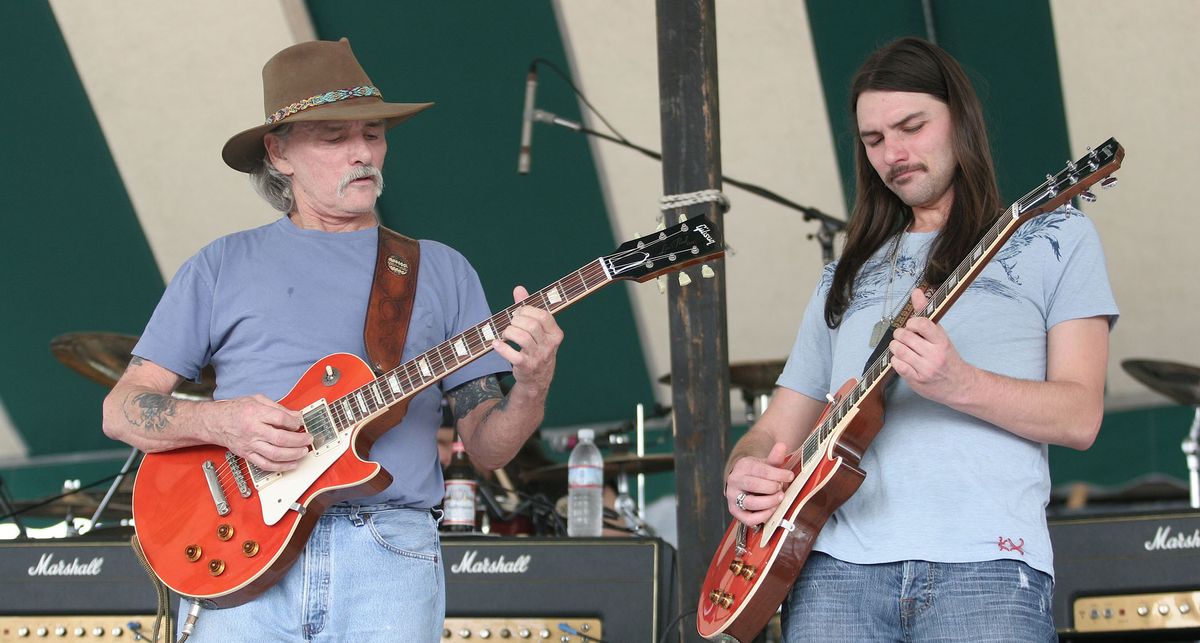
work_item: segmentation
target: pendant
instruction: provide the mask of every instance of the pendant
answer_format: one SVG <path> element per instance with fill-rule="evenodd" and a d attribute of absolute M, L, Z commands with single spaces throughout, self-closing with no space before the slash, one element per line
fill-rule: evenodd
<path fill-rule="evenodd" d="M 892 320 L 885 318 L 877 322 L 873 327 L 869 343 L 869 348 L 875 348 L 882 339 L 884 335 L 891 326 Z"/>

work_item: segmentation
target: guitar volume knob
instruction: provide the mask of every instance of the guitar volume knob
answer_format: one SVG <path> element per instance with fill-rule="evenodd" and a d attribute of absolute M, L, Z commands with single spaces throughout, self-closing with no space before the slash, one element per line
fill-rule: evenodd
<path fill-rule="evenodd" d="M 209 573 L 214 577 L 222 574 L 225 570 L 226 565 L 224 561 L 220 559 L 211 559 L 208 564 Z"/>
<path fill-rule="evenodd" d="M 247 557 L 253 557 L 259 552 L 260 548 L 259 544 L 255 541 L 251 540 L 246 540 L 242 545 L 242 552 Z"/>
<path fill-rule="evenodd" d="M 217 527 L 216 534 L 218 539 L 222 541 L 228 541 L 234 536 L 234 529 L 230 524 L 224 523 Z"/>
<path fill-rule="evenodd" d="M 185 557 L 191 562 L 196 562 L 202 557 L 202 549 L 199 545 L 194 544 L 186 546 L 185 550 Z"/>

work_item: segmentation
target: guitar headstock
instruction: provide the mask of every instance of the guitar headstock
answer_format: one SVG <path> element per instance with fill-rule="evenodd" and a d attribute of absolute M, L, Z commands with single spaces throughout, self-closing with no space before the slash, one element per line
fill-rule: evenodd
<path fill-rule="evenodd" d="M 614 253 L 601 258 L 613 279 L 623 279 L 644 282 L 663 274 L 681 269 L 689 265 L 714 259 L 724 254 L 724 245 L 718 229 L 707 217 L 700 215 L 650 235 L 628 241 L 620 245 Z"/>
<path fill-rule="evenodd" d="M 1116 184 L 1116 178 L 1111 176 L 1120 166 L 1124 156 L 1124 149 L 1113 137 L 1094 149 L 1089 149 L 1088 153 L 1073 162 L 1068 162 L 1066 167 L 1055 175 L 1047 175 L 1046 181 L 1015 204 L 1021 218 L 1028 218 L 1059 207 L 1078 195 L 1086 201 L 1094 201 L 1096 196 L 1087 189 L 1099 181 L 1104 189 Z"/>

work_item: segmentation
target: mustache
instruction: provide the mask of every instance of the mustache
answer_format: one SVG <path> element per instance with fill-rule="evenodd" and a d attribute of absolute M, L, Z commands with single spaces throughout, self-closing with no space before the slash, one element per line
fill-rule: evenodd
<path fill-rule="evenodd" d="M 927 171 L 927 167 L 923 164 L 917 163 L 919 164 L 912 164 L 897 166 L 890 170 L 887 176 L 887 182 L 891 182 L 898 176 L 909 171 L 918 170 Z"/>
<path fill-rule="evenodd" d="M 369 178 L 374 182 L 377 196 L 382 192 L 384 185 L 384 181 L 380 170 L 374 166 L 368 165 L 364 165 L 349 170 L 342 178 L 339 183 L 337 190 L 337 195 L 344 198 L 344 192 L 350 183 L 357 180 L 365 178 Z"/>

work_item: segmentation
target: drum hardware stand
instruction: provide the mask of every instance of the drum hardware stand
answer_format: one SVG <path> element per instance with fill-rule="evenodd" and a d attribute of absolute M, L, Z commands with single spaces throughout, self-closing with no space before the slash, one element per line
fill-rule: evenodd
<path fill-rule="evenodd" d="M 1200 509 L 1200 405 L 1196 405 L 1194 419 L 1189 432 L 1182 442 L 1181 447 L 1186 459 L 1189 476 L 1190 506 L 1194 509 Z"/>
<path fill-rule="evenodd" d="M 643 536 L 654 536 L 654 530 L 644 521 L 645 491 L 645 473 L 637 473 L 638 500 L 636 506 L 633 499 L 629 494 L 629 477 L 623 465 L 618 471 L 617 478 L 617 497 L 614 504 L 617 512 L 624 519 L 626 527 L 633 533 Z M 639 459 L 645 456 L 644 414 L 644 406 L 639 403 L 636 407 L 636 454 Z"/>
<path fill-rule="evenodd" d="M 5 489 L 3 476 L 0 476 L 0 513 L 11 518 L 24 538 L 28 538 L 28 532 L 26 527 L 20 518 Z"/>
<path fill-rule="evenodd" d="M 91 526 L 90 529 L 96 529 L 100 524 L 98 521 L 101 514 L 105 510 L 123 481 L 130 471 L 134 462 L 140 452 L 135 446 L 131 451 L 125 462 L 91 517 L 90 522 Z"/>

